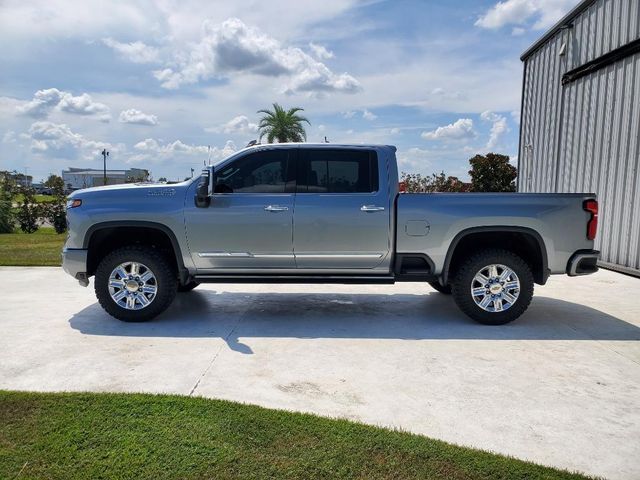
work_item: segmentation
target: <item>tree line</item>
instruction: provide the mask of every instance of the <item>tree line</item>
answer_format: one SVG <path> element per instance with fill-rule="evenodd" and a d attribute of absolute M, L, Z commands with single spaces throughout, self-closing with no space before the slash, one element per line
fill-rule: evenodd
<path fill-rule="evenodd" d="M 408 193 L 457 192 L 516 192 L 516 185 L 517 169 L 509 163 L 509 156 L 493 153 L 489 153 L 485 155 L 476 155 L 469 160 L 471 168 L 468 172 L 471 179 L 471 182 L 463 182 L 458 177 L 446 175 L 444 172 L 436 173 L 426 176 L 419 174 L 402 172 L 400 179 L 401 189 Z"/>

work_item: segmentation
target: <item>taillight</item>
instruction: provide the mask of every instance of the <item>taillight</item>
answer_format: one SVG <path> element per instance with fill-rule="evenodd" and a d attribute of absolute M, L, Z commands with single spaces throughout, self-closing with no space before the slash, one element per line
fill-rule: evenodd
<path fill-rule="evenodd" d="M 401 193 L 405 193 L 406 191 L 406 183 L 402 181 L 400 182 L 399 183 L 399 192 Z"/>
<path fill-rule="evenodd" d="M 583 204 L 583 209 L 591 214 L 590 218 L 587 224 L 587 238 L 590 240 L 594 240 L 596 235 L 598 222 L 598 203 L 595 199 L 586 200 Z"/>

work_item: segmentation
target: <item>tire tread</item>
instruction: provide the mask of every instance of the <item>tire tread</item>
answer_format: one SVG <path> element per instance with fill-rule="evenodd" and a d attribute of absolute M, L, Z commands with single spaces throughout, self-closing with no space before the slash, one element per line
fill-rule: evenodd
<path fill-rule="evenodd" d="M 103 258 L 99 264 L 95 274 L 95 293 L 98 301 L 104 310 L 116 319 L 127 322 L 141 322 L 150 320 L 158 315 L 168 308 L 176 296 L 178 282 L 176 273 L 163 254 L 152 248 L 143 246 L 134 245 L 120 248 L 111 252 Z M 108 290 L 108 278 L 116 264 L 136 260 L 150 267 L 158 280 L 159 287 L 155 298 L 149 306 L 140 310 L 126 310 L 116 304 L 112 299 Z"/>
<path fill-rule="evenodd" d="M 516 319 L 526 311 L 532 299 L 534 287 L 534 281 L 530 266 L 518 255 L 508 250 L 497 249 L 483 249 L 473 254 L 460 266 L 455 274 L 452 284 L 452 292 L 455 303 L 466 315 L 480 323 L 487 325 L 503 325 Z M 471 296 L 470 289 L 471 280 L 480 268 L 492 263 L 501 263 L 514 270 L 518 276 L 520 283 L 520 293 L 518 299 L 512 307 L 502 312 L 487 312 L 478 307 Z"/>

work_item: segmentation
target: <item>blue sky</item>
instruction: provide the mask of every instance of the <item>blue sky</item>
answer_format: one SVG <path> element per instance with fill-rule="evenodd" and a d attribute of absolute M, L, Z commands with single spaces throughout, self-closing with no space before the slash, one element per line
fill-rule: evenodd
<path fill-rule="evenodd" d="M 468 159 L 475 154 L 493 151 L 517 156 L 522 66 L 518 56 L 574 5 L 578 0 L 508 0 L 444 1 L 410 0 L 236 1 L 167 0 L 119 1 L 3 0 L 0 13 L 0 169 L 26 171 L 38 180 L 69 166 L 101 168 L 100 150 L 110 149 L 110 168 L 149 168 L 155 178 L 181 179 L 202 166 L 210 146 L 214 161 L 256 139 L 257 110 L 277 102 L 286 107 L 301 106 L 312 123 L 307 132 L 309 141 L 321 141 L 326 135 L 331 142 L 396 144 L 401 170 L 426 174 L 441 171 L 467 179 Z"/>

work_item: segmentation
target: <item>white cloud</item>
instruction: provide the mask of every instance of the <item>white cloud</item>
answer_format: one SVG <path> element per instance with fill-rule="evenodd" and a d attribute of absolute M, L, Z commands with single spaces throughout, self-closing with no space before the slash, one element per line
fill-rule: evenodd
<path fill-rule="evenodd" d="M 527 30 L 521 27 L 513 27 L 511 32 L 512 36 L 519 36 L 523 35 L 526 31 Z"/>
<path fill-rule="evenodd" d="M 247 22 L 269 26 L 272 32 L 287 38 L 308 34 L 310 26 L 316 26 L 319 22 L 334 19 L 357 5 L 358 0 L 324 0 L 320 2 L 297 2 L 290 0 L 276 0 L 253 3 L 248 7 L 246 2 L 216 2 L 200 0 L 162 1 L 149 2 L 145 1 L 117 0 L 106 2 L 102 0 L 84 0 L 80 2 L 71 2 L 64 0 L 2 0 L 2 14 L 0 18 L 0 32 L 19 39 L 39 37 L 48 41 L 57 37 L 69 38 L 69 36 L 95 38 L 97 32 L 102 36 L 115 38 L 137 34 L 139 39 L 151 36 L 165 36 L 180 40 L 194 38 L 194 26 L 199 24 L 203 18 L 211 18 L 219 22 L 231 17 L 240 16 Z"/>
<path fill-rule="evenodd" d="M 159 50 L 140 41 L 128 43 L 122 43 L 110 38 L 105 38 L 101 41 L 109 47 L 120 54 L 125 59 L 134 63 L 146 64 L 147 63 L 156 63 L 160 60 Z"/>
<path fill-rule="evenodd" d="M 499 1 L 478 18 L 475 24 L 476 26 L 489 29 L 497 29 L 507 25 L 523 25 L 535 18 L 536 20 L 533 25 L 533 29 L 546 29 L 555 23 L 575 5 L 575 0 L 506 0 Z M 516 35 L 523 33 L 525 31 L 521 29 L 515 29 L 511 32 Z"/>
<path fill-rule="evenodd" d="M 362 113 L 362 118 L 369 121 L 373 121 L 373 120 L 377 119 L 377 115 L 366 109 L 364 109 Z"/>
<path fill-rule="evenodd" d="M 514 110 L 510 112 L 510 114 L 514 123 L 515 123 L 518 125 L 520 125 L 520 111 L 518 110 Z"/>
<path fill-rule="evenodd" d="M 79 96 L 74 96 L 71 94 L 66 92 L 62 92 L 63 94 L 58 105 L 61 110 L 70 113 L 82 115 L 98 115 L 101 120 L 108 120 L 110 108 L 104 104 L 94 101 L 89 94 L 85 93 Z"/>
<path fill-rule="evenodd" d="M 78 96 L 73 96 L 70 92 L 61 91 L 55 88 L 39 90 L 34 94 L 33 99 L 18 107 L 17 108 L 18 112 L 35 118 L 46 118 L 50 112 L 55 109 L 69 113 L 83 115 L 95 115 L 102 121 L 110 121 L 110 110 L 108 106 L 99 102 L 95 102 L 89 94 L 85 93 Z"/>
<path fill-rule="evenodd" d="M 486 147 L 490 149 L 494 148 L 498 145 L 504 134 L 508 132 L 507 119 L 503 116 L 490 111 L 485 111 L 481 113 L 481 119 L 488 122 L 492 122 L 492 126 L 490 132 L 490 136 L 488 141 Z"/>
<path fill-rule="evenodd" d="M 236 18 L 230 18 L 218 25 L 208 21 L 203 22 L 202 36 L 199 42 L 190 46 L 187 51 L 181 50 L 176 53 L 173 62 L 154 72 L 156 78 L 165 89 L 177 89 L 184 85 L 240 73 L 277 77 L 287 77 L 282 92 L 289 93 L 306 92 L 319 94 L 329 92 L 355 93 L 361 89 L 360 83 L 348 73 L 337 74 L 331 71 L 327 66 L 296 47 L 283 46 L 279 41 L 244 23 Z"/>
<path fill-rule="evenodd" d="M 361 117 L 366 120 L 371 121 L 377 119 L 378 117 L 377 115 L 365 108 L 366 109 L 358 110 L 351 110 L 343 112 L 342 113 L 343 118 L 348 119 L 352 119 L 359 112 L 361 113 Z"/>
<path fill-rule="evenodd" d="M 312 43 L 309 43 L 309 46 L 313 54 L 317 59 L 322 60 L 326 60 L 330 59 L 334 57 L 334 53 L 323 46 Z"/>
<path fill-rule="evenodd" d="M 154 126 L 158 125 L 158 120 L 156 115 L 146 114 L 136 109 L 122 110 L 119 116 L 119 120 L 121 123 L 136 124 L 141 125 Z"/>
<path fill-rule="evenodd" d="M 47 121 L 39 121 L 34 123 L 29 127 L 28 136 L 31 140 L 31 150 L 40 153 L 52 151 L 58 156 L 74 158 L 80 155 L 84 158 L 96 158 L 99 153 L 103 148 L 107 148 L 115 152 L 121 152 L 125 150 L 122 144 L 112 144 L 88 139 L 82 135 L 74 132 L 65 124 L 58 124 Z"/>
<path fill-rule="evenodd" d="M 417 172 L 424 172 L 427 168 L 431 168 L 432 163 L 430 159 L 435 156 L 433 151 L 414 147 L 404 150 L 399 150 L 397 154 L 398 160 L 398 166 L 401 173 L 403 171 L 412 173 Z"/>
<path fill-rule="evenodd" d="M 210 152 L 212 160 L 216 160 L 224 158 L 237 150 L 236 146 L 231 140 L 227 141 L 224 147 L 220 148 L 214 146 L 209 150 L 209 146 L 199 145 L 192 145 L 186 144 L 180 140 L 176 140 L 165 144 L 162 144 L 154 139 L 148 138 L 134 145 L 134 149 L 149 154 L 148 158 L 152 158 L 159 155 L 160 159 L 176 155 L 203 155 L 207 156 Z M 143 157 L 138 157 L 135 159 L 140 159 Z"/>
<path fill-rule="evenodd" d="M 2 142 L 5 143 L 15 143 L 16 141 L 16 135 L 14 131 L 12 130 L 7 130 L 3 136 Z"/>
<path fill-rule="evenodd" d="M 244 115 L 238 115 L 227 122 L 217 127 L 206 128 L 205 131 L 217 133 L 250 135 L 248 134 L 258 133 L 258 125 L 250 121 L 248 117 Z"/>
<path fill-rule="evenodd" d="M 421 134 L 421 137 L 428 140 L 433 140 L 454 141 L 465 140 L 475 138 L 476 134 L 475 130 L 473 128 L 473 120 L 468 118 L 462 118 L 449 125 L 439 127 L 432 131 L 426 131 Z"/>

